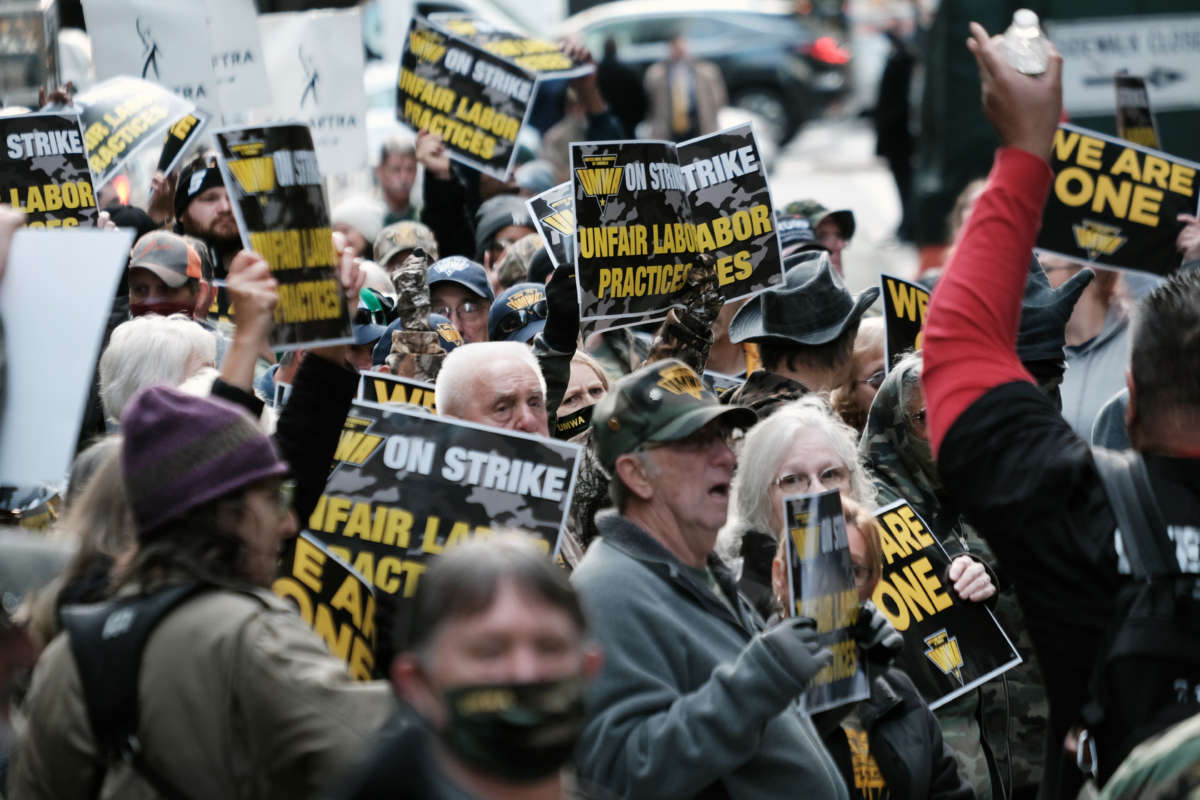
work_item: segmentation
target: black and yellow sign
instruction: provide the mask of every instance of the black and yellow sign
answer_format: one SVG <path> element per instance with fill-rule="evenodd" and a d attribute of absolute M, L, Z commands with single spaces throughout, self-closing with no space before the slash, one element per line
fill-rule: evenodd
<path fill-rule="evenodd" d="M 204 131 L 211 118 L 209 114 L 198 109 L 181 118 L 171 125 L 166 134 L 156 170 L 168 174 L 174 171 L 193 145 Z"/>
<path fill-rule="evenodd" d="M 1118 136 L 1122 139 L 1144 146 L 1157 149 L 1161 147 L 1145 81 L 1143 77 L 1117 74 L 1113 77 L 1116 96 L 1116 117 Z"/>
<path fill-rule="evenodd" d="M 338 258 L 333 245 L 329 214 L 320 171 L 309 130 L 305 125 L 287 124 L 224 130 L 214 133 L 219 164 L 244 246 L 264 256 L 280 287 L 271 344 L 276 351 L 352 342 L 347 306 L 336 271 Z"/>
<path fill-rule="evenodd" d="M 880 274 L 885 330 L 885 372 L 890 370 L 900 355 L 908 351 L 917 351 L 921 349 L 922 331 L 930 295 L 929 291 L 920 285 L 890 275 Z"/>
<path fill-rule="evenodd" d="M 510 175 L 516 154 L 516 140 L 532 106 L 539 79 L 569 77 L 592 69 L 574 63 L 552 44 L 500 30 L 481 21 L 454 15 L 434 15 L 428 19 L 414 14 L 407 33 L 397 81 L 397 119 L 415 130 L 427 130 L 441 137 L 451 158 L 504 181 Z"/>
<path fill-rule="evenodd" d="M 1036 248 L 1100 267 L 1132 269 L 1163 275 L 1173 272 L 1181 263 L 1174 241 L 1182 227 L 1177 214 L 1196 214 L 1200 192 L 1200 164 L 1068 124 L 1061 124 L 1056 133 L 1050 162 L 1055 174 Z"/>
<path fill-rule="evenodd" d="M 576 225 L 571 182 L 565 182 L 529 199 L 527 205 L 531 218 L 537 221 L 539 234 L 555 268 L 565 264 L 574 264 L 574 240 Z"/>
<path fill-rule="evenodd" d="M 782 281 L 782 263 L 771 198 L 758 148 L 749 123 L 675 145 L 659 141 L 591 142 L 570 144 L 575 222 L 574 243 L 582 322 L 590 329 L 661 321 L 679 299 L 698 254 L 711 253 L 720 290 L 727 301 L 747 296 Z"/>
<path fill-rule="evenodd" d="M 859 606 L 839 492 L 835 489 L 819 494 L 801 495 L 784 498 L 783 505 L 786 531 L 785 558 L 791 615 L 808 617 L 815 620 L 821 643 L 833 652 L 833 661 L 812 679 L 803 699 L 805 709 L 812 714 L 869 696 L 868 680 L 851 630 L 858 620 Z"/>
<path fill-rule="evenodd" d="M 387 373 L 364 370 L 361 374 L 356 399 L 367 402 L 383 405 L 399 405 L 436 414 L 435 395 L 435 387 L 431 384 Z"/>
<path fill-rule="evenodd" d="M 32 228 L 70 228 L 93 225 L 98 212 L 78 117 L 75 113 L 56 112 L 30 114 L 0 118 L 0 137 L 3 141 L 4 160 L 0 166 L 0 201 L 26 213 L 28 226 Z"/>
<path fill-rule="evenodd" d="M 161 140 L 164 133 L 173 123 L 194 111 L 194 105 L 158 84 L 132 77 L 122 76 L 103 81 L 75 97 L 74 104 L 80 108 L 80 121 L 94 186 L 101 187 L 123 168 L 126 161 L 143 146 Z"/>
<path fill-rule="evenodd" d="M 951 558 L 906 500 L 901 500 L 878 509 L 874 514 L 879 525 L 883 556 L 883 574 L 873 596 L 874 603 L 904 637 L 904 645 L 896 664 L 910 676 L 931 708 L 937 708 L 1022 662 L 1010 640 L 985 604 L 965 601 L 957 596 L 947 576 Z"/>
<path fill-rule="evenodd" d="M 447 549 L 507 526 L 532 533 L 548 556 L 556 554 L 559 535 L 570 506 L 580 448 L 574 444 L 430 415 L 404 406 L 384 406 L 359 402 L 353 406 L 336 449 L 334 469 L 308 523 L 309 531 L 375 585 L 380 603 L 396 610 L 396 633 L 402 640 L 407 620 L 401 607 L 403 599 L 412 597 L 430 560 Z"/>
<path fill-rule="evenodd" d="M 294 603 L 303 619 L 325 642 L 333 655 L 345 662 L 352 677 L 362 681 L 370 680 L 375 674 L 375 651 L 377 639 L 375 594 L 370 582 L 334 554 L 308 532 L 302 532 L 290 545 L 282 561 L 284 568 L 282 574 L 273 582 L 272 589 L 277 595 Z"/>

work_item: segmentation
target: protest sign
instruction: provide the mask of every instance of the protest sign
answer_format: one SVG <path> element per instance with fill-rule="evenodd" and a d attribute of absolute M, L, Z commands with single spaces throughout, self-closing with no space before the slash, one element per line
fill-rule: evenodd
<path fill-rule="evenodd" d="M 1122 139 L 1147 147 L 1154 148 L 1160 147 L 1156 123 L 1152 111 L 1145 81 L 1142 77 L 1129 75 L 1115 75 L 1113 79 L 1116 96 L 1116 119 L 1118 136 Z"/>
<path fill-rule="evenodd" d="M 321 176 L 309 131 L 304 125 L 279 125 L 225 130 L 214 133 L 219 164 L 244 246 L 265 257 L 279 285 L 272 348 L 282 350 L 328 345 L 353 341 L 346 302 L 336 272 L 338 263 Z"/>
<path fill-rule="evenodd" d="M 539 234 L 555 268 L 565 264 L 574 264 L 574 239 L 576 224 L 575 220 L 572 187 L 571 182 L 565 182 L 535 196 L 526 201 L 531 219 L 536 220 Z"/>
<path fill-rule="evenodd" d="M 522 34 L 499 26 L 489 21 L 454 12 L 442 12 L 429 15 L 430 22 L 453 35 L 457 40 L 504 59 L 519 68 L 533 74 L 540 80 L 558 80 L 579 77 L 595 71 L 595 65 L 575 61 L 562 52 L 561 48 L 552 41 Z"/>
<path fill-rule="evenodd" d="M 399 405 L 436 414 L 435 399 L 435 388 L 432 384 L 383 372 L 369 371 L 361 371 L 356 399 L 382 405 Z"/>
<path fill-rule="evenodd" d="M 0 138 L 4 145 L 4 157 L 0 170 L 0 200 L 27 214 L 27 225 L 32 228 L 69 228 L 93 224 L 98 214 L 78 117 L 75 113 L 54 112 L 13 116 L 0 118 Z"/>
<path fill-rule="evenodd" d="M 580 451 L 578 445 L 441 417 L 398 406 L 388 407 L 357 401 L 347 419 L 335 455 L 335 467 L 308 523 L 313 534 L 374 584 L 381 602 L 395 604 L 412 597 L 431 558 L 465 541 L 489 535 L 500 525 L 530 532 L 547 555 L 553 555 L 570 506 Z"/>
<path fill-rule="evenodd" d="M 116 77 L 96 85 L 74 98 L 74 103 L 80 110 L 80 121 L 94 187 L 103 187 L 124 165 L 131 156 L 148 143 L 161 141 L 163 134 L 173 123 L 194 111 L 193 105 L 154 83 L 131 77 Z"/>
<path fill-rule="evenodd" d="M 221 111 L 226 114 L 251 110 L 269 104 L 272 99 L 257 19 L 258 13 L 254 0 L 203 0 L 208 22 L 209 53 Z"/>
<path fill-rule="evenodd" d="M 803 698 L 804 708 L 811 714 L 869 697 L 869 685 L 852 631 L 858 619 L 859 606 L 839 492 L 835 489 L 821 493 L 787 497 L 782 500 L 786 528 L 785 545 L 785 561 L 790 615 L 808 617 L 815 620 L 820 643 L 832 651 L 834 660 L 811 680 Z"/>
<path fill-rule="evenodd" d="M 874 511 L 880 532 L 884 564 L 882 577 L 873 595 L 874 603 L 903 636 L 904 646 L 896 661 L 922 693 L 931 709 L 935 709 L 1022 662 L 1021 658 L 987 606 L 959 599 L 947 577 L 951 558 L 906 500 L 901 500 Z"/>
<path fill-rule="evenodd" d="M 685 282 L 697 252 L 695 228 L 684 223 L 689 213 L 674 144 L 655 141 L 571 143 L 571 166 L 576 223 L 575 242 L 576 275 L 582 321 L 594 329 L 663 320 Z"/>
<path fill-rule="evenodd" d="M 4 278 L 0 283 L 0 320 L 4 325 L 5 401 L 0 410 L 0 486 L 63 485 L 75 452 L 81 418 L 92 380 L 113 294 L 127 263 L 132 240 L 132 231 L 104 231 L 88 228 L 74 228 L 66 230 L 18 230 L 13 239 Z M 47 291 L 53 292 L 54 325 L 47 325 Z"/>
<path fill-rule="evenodd" d="M 168 174 L 174 171 L 188 151 L 199 138 L 210 120 L 210 114 L 197 109 L 172 124 L 166 134 L 162 150 L 155 170 Z"/>
<path fill-rule="evenodd" d="M 123 76 L 132 76 L 156 83 L 204 109 L 214 111 L 219 109 L 216 86 L 208 39 L 208 18 L 204 2 L 181 3 L 174 0 L 83 0 L 83 6 L 97 77 L 102 79 Z"/>
<path fill-rule="evenodd" d="M 376 605 L 373 587 L 365 578 L 331 552 L 309 532 L 304 531 L 289 544 L 282 559 L 283 572 L 271 585 L 275 594 L 294 603 L 302 618 L 326 644 L 332 654 L 346 663 L 350 674 L 355 680 L 366 681 L 373 677 L 375 662 L 374 655 L 377 638 L 375 617 Z"/>
<path fill-rule="evenodd" d="M 262 122 L 304 122 L 309 126 L 325 174 L 332 177 L 368 168 L 365 119 L 367 102 L 363 80 L 364 65 L 361 18 L 359 8 L 293 13 L 263 14 L 259 19 L 263 50 L 272 91 L 272 103 L 269 110 L 256 115 Z"/>
<path fill-rule="evenodd" d="M 678 145 L 657 141 L 594 142 L 570 144 L 575 219 L 575 259 L 582 320 L 589 329 L 658 321 L 676 304 L 698 253 L 711 253 L 721 292 L 728 299 L 742 298 L 782 281 L 782 265 L 771 200 L 751 128 L 745 124 Z"/>
<path fill-rule="evenodd" d="M 881 274 L 880 278 L 885 328 L 885 374 L 903 352 L 920 350 L 923 326 L 930 295 L 929 291 L 917 284 L 889 275 Z"/>
<path fill-rule="evenodd" d="M 1051 157 L 1054 180 L 1044 213 L 1036 248 L 1104 268 L 1134 269 L 1166 276 L 1181 265 L 1174 243 L 1182 225 L 1175 219 L 1179 213 L 1195 214 L 1200 198 L 1200 182 L 1196 179 L 1200 164 L 1068 124 L 1061 124 L 1056 132 Z"/>
<path fill-rule="evenodd" d="M 692 222 L 696 228 L 698 252 L 713 252 L 719 287 L 727 302 L 759 292 L 783 280 L 781 248 L 774 225 L 773 205 L 759 149 L 750 124 L 746 123 L 681 143 L 678 147 L 679 164 L 687 192 Z"/>

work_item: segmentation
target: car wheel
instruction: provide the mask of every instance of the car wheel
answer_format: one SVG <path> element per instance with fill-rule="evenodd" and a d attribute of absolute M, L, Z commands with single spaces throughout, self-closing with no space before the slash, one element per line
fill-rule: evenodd
<path fill-rule="evenodd" d="M 767 88 L 756 87 L 740 91 L 733 96 L 733 105 L 755 113 L 765 121 L 767 126 L 765 133 L 777 144 L 783 145 L 794 131 L 782 97 L 776 92 Z"/>

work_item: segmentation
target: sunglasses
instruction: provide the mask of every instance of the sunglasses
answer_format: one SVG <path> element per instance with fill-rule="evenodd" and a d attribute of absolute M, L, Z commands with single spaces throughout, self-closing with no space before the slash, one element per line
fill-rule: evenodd
<path fill-rule="evenodd" d="M 500 333 L 506 335 L 513 333 L 529 323 L 547 319 L 547 304 L 545 300 L 541 300 L 526 308 L 511 312 L 502 319 L 497 326 Z"/>

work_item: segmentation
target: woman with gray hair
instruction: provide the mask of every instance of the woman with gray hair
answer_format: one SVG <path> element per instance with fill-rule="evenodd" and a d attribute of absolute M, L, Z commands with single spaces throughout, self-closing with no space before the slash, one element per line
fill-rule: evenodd
<path fill-rule="evenodd" d="M 731 513 L 718 538 L 718 553 L 729 562 L 742 561 L 739 587 L 765 618 L 775 612 L 771 583 L 771 566 L 777 547 L 778 536 L 783 527 L 782 497 L 837 488 L 845 495 L 870 508 L 875 506 L 875 489 L 857 453 L 855 431 L 836 417 L 825 400 L 812 394 L 785 405 L 749 430 L 741 446 L 739 464 L 732 486 Z"/>

